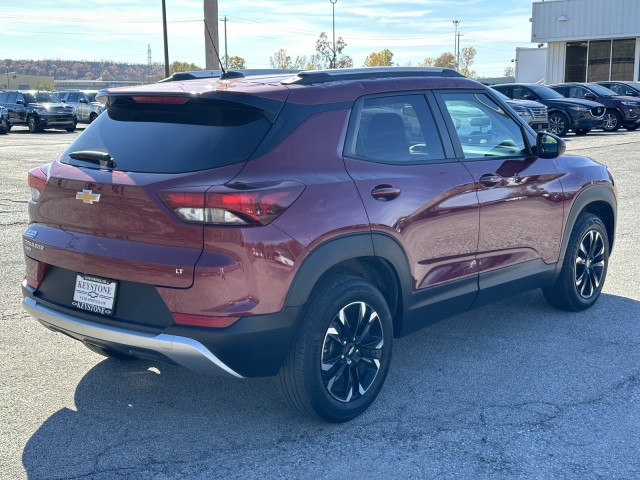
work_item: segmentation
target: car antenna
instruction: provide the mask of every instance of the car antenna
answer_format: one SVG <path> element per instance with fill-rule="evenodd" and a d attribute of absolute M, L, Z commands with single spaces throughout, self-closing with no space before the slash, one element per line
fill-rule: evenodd
<path fill-rule="evenodd" d="M 224 80 L 236 78 L 242 78 L 245 76 L 240 72 L 230 72 L 225 69 L 222 61 L 217 50 L 215 42 L 214 42 L 206 21 L 204 20 L 205 27 L 208 35 L 213 47 L 214 51 L 219 62 L 222 73 L 220 77 L 221 80 Z"/>

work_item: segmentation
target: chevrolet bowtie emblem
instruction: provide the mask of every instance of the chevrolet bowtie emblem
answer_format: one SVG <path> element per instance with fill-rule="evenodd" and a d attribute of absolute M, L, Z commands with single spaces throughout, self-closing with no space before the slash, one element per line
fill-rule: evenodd
<path fill-rule="evenodd" d="M 78 191 L 75 198 L 84 201 L 82 202 L 88 204 L 92 204 L 95 202 L 99 202 L 101 194 L 95 194 L 90 190 L 86 190 L 86 189 L 79 192 Z"/>

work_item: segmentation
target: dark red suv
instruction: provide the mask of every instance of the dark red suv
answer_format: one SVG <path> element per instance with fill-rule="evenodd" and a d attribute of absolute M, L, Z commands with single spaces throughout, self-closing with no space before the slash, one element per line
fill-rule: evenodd
<path fill-rule="evenodd" d="M 380 392 L 390 364 L 393 340 L 441 319 L 540 286 L 551 305 L 576 312 L 594 304 L 604 284 L 616 223 L 616 190 L 607 168 L 587 158 L 563 156 L 564 141 L 548 133 L 535 134 L 493 91 L 448 69 L 387 68 L 322 71 L 234 78 L 200 78 L 103 91 L 102 99 L 108 108 L 55 161 L 29 171 L 29 224 L 23 236 L 27 272 L 23 288 L 25 309 L 47 327 L 77 339 L 96 352 L 122 359 L 141 358 L 168 361 L 197 371 L 238 377 L 278 375 L 284 396 L 301 411 L 331 421 L 347 421 L 364 411 Z"/>

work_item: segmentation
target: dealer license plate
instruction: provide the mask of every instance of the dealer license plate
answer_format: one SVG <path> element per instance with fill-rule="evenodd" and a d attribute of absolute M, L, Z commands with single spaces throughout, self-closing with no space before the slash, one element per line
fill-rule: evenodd
<path fill-rule="evenodd" d="M 76 278 L 75 288 L 72 305 L 77 308 L 99 314 L 106 315 L 114 315 L 114 304 L 116 296 L 117 285 L 116 281 L 88 275 L 82 275 L 78 274 Z"/>

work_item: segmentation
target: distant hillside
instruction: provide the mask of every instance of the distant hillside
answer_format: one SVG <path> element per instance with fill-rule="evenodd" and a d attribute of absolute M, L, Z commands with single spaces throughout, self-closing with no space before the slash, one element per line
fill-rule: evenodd
<path fill-rule="evenodd" d="M 14 60 L 6 59 L 0 61 L 0 74 L 7 72 L 14 72 L 19 74 L 52 76 L 57 80 L 129 80 L 142 81 L 151 77 L 164 78 L 164 64 L 154 64 L 150 66 L 142 64 L 130 64 L 105 61 L 42 60 Z"/>

